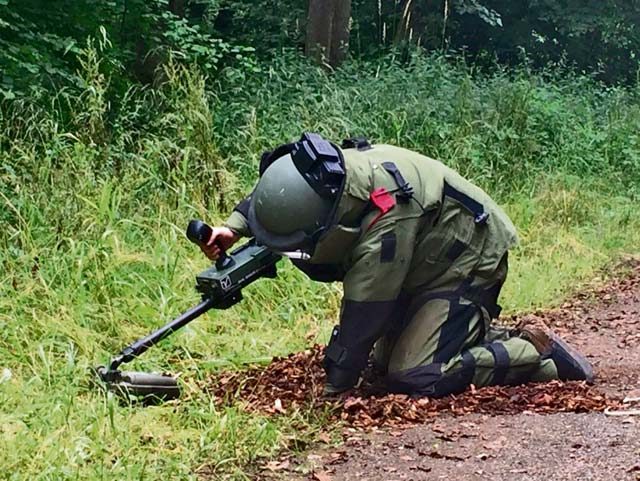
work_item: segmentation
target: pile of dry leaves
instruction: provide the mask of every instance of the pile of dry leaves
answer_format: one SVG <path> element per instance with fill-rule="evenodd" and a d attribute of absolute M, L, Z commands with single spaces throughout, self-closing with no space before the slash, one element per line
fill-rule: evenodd
<path fill-rule="evenodd" d="M 322 398 L 324 375 L 322 367 L 323 348 L 315 345 L 312 349 L 282 358 L 277 358 L 267 367 L 256 367 L 245 371 L 219 374 L 209 380 L 209 390 L 220 404 L 240 401 L 251 411 L 272 414 L 285 413 L 289 410 L 309 408 L 330 408 L 336 418 L 353 427 L 394 426 L 422 422 L 444 413 L 459 415 L 471 413 L 506 414 L 525 411 L 538 412 L 575 412 L 600 411 L 618 404 L 585 384 L 577 382 L 565 383 L 555 381 L 550 383 L 503 387 L 473 388 L 462 394 L 438 399 L 413 399 L 404 395 L 376 395 L 372 386 L 368 384 L 340 398 Z"/>

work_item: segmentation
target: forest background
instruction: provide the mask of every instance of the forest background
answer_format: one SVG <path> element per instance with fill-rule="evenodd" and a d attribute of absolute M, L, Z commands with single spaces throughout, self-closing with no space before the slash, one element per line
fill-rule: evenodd
<path fill-rule="evenodd" d="M 301 411 L 274 418 L 244 413 L 239 403 L 222 410 L 200 386 L 210 372 L 259 362 L 325 341 L 337 315 L 341 286 L 314 284 L 284 263 L 277 281 L 263 281 L 247 290 L 244 303 L 229 311 L 211 313 L 133 363 L 139 369 L 181 372 L 187 394 L 179 403 L 145 409 L 123 405 L 88 384 L 89 368 L 196 302 L 192 277 L 208 263 L 182 234 L 191 217 L 219 223 L 255 181 L 261 152 L 313 130 L 336 141 L 354 135 L 404 146 L 443 160 L 480 185 L 501 202 L 518 227 L 521 238 L 503 300 L 507 313 L 553 305 L 622 255 L 639 252 L 640 222 L 637 206 L 640 195 L 640 1 L 462 0 L 207 0 L 0 0 L 0 453 L 0 478 L 13 480 L 110 479 L 247 479 L 260 463 L 283 449 L 298 449 L 316 438 L 325 414 Z"/>

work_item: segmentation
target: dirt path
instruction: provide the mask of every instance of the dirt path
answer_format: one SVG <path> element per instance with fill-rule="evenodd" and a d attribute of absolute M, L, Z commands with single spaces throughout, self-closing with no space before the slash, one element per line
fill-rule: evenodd
<path fill-rule="evenodd" d="M 318 481 L 359 480 L 483 480 L 581 480 L 605 481 L 640 480 L 640 416 L 609 416 L 602 413 L 582 413 L 537 414 L 524 411 L 518 414 L 493 416 L 476 414 L 438 417 L 434 422 L 399 431 L 394 430 L 373 434 L 354 433 L 344 446 L 336 450 L 308 455 L 299 469 L 308 470 L 308 475 L 297 479 L 314 479 Z M 582 350 L 591 359 L 597 374 L 596 387 L 609 395 L 619 398 L 640 396 L 640 267 L 636 261 L 631 267 L 631 275 L 564 304 L 560 309 L 529 315 L 542 319 Z M 640 403 L 629 402 L 621 408 L 640 408 Z"/>
<path fill-rule="evenodd" d="M 349 441 L 339 450 L 308 459 L 311 475 L 297 479 L 336 480 L 411 480 L 415 481 L 444 479 L 460 481 L 483 480 L 516 480 L 531 481 L 550 480 L 611 481 L 636 480 L 640 471 L 640 426 L 632 420 L 612 419 L 600 413 L 574 414 L 567 413 L 546 415 L 522 413 L 517 415 L 495 416 L 470 415 L 460 418 L 441 419 L 437 424 L 412 428 L 393 435 L 386 433 Z"/>

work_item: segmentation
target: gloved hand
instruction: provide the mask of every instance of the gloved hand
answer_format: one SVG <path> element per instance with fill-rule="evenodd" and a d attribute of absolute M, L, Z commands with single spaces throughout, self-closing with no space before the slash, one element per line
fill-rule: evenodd
<path fill-rule="evenodd" d="M 325 360 L 325 370 L 327 373 L 327 380 L 325 384 L 323 394 L 326 395 L 336 395 L 347 391 L 357 386 L 360 380 L 358 371 L 344 369 L 330 362 L 328 364 Z"/>
<path fill-rule="evenodd" d="M 339 387 L 333 386 L 333 385 L 329 383 L 325 383 L 323 391 L 323 396 L 335 396 L 339 394 L 343 393 L 349 390 L 350 388 Z"/>
<path fill-rule="evenodd" d="M 230 229 L 226 227 L 213 227 L 211 236 L 206 245 L 200 247 L 203 252 L 210 260 L 215 261 L 220 255 L 220 246 L 225 250 L 227 250 L 240 239 L 240 236 Z"/>

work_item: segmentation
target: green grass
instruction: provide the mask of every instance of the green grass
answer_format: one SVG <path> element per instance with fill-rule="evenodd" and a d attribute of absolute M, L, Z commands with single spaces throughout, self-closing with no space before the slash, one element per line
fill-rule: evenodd
<path fill-rule="evenodd" d="M 582 284 L 595 277 L 615 276 L 618 272 L 608 270 L 622 254 L 635 254 L 640 252 L 640 216 L 627 197 L 604 194 L 596 186 L 583 179 L 575 186 L 566 178 L 563 185 L 556 181 L 547 186 L 538 194 L 531 198 L 522 197 L 505 206 L 513 221 L 519 228 L 521 243 L 510 258 L 510 274 L 502 294 L 504 307 L 509 312 L 519 312 L 559 305 L 564 297 L 579 290 Z"/>
<path fill-rule="evenodd" d="M 299 350 L 315 342 L 325 342 L 337 316 L 341 286 L 314 284 L 285 262 L 276 281 L 263 280 L 247 289 L 244 302 L 231 310 L 210 313 L 132 363 L 133 369 L 181 372 L 187 395 L 179 402 L 157 407 L 122 406 L 89 384 L 91 367 L 107 362 L 109 355 L 197 302 L 193 276 L 208 265 L 198 249 L 184 238 L 183 230 L 191 217 L 218 223 L 254 179 L 257 160 L 262 149 L 297 136 L 303 129 L 318 130 L 334 138 L 367 131 L 376 140 L 406 145 L 443 159 L 496 195 L 519 228 L 522 243 L 513 253 L 503 303 L 509 313 L 554 305 L 622 254 L 639 252 L 640 220 L 637 209 L 640 163 L 637 91 L 607 90 L 582 78 L 530 76 L 525 72 L 474 78 L 464 67 L 450 67 L 436 59 L 419 60 L 407 68 L 384 62 L 377 70 L 356 64 L 331 76 L 289 58 L 250 79 L 230 70 L 222 80 L 207 85 L 198 74 L 171 66 L 167 88 L 154 92 L 133 90 L 105 105 L 106 80 L 88 68 L 87 90 L 77 97 L 62 92 L 45 106 L 8 103 L 0 107 L 0 411 L 0 478 L 13 480 L 138 479 L 247 479 L 255 461 L 308 442 L 325 423 L 322 413 L 301 412 L 277 419 L 247 414 L 237 407 L 219 409 L 198 383 L 214 370 L 231 368 Z"/>

